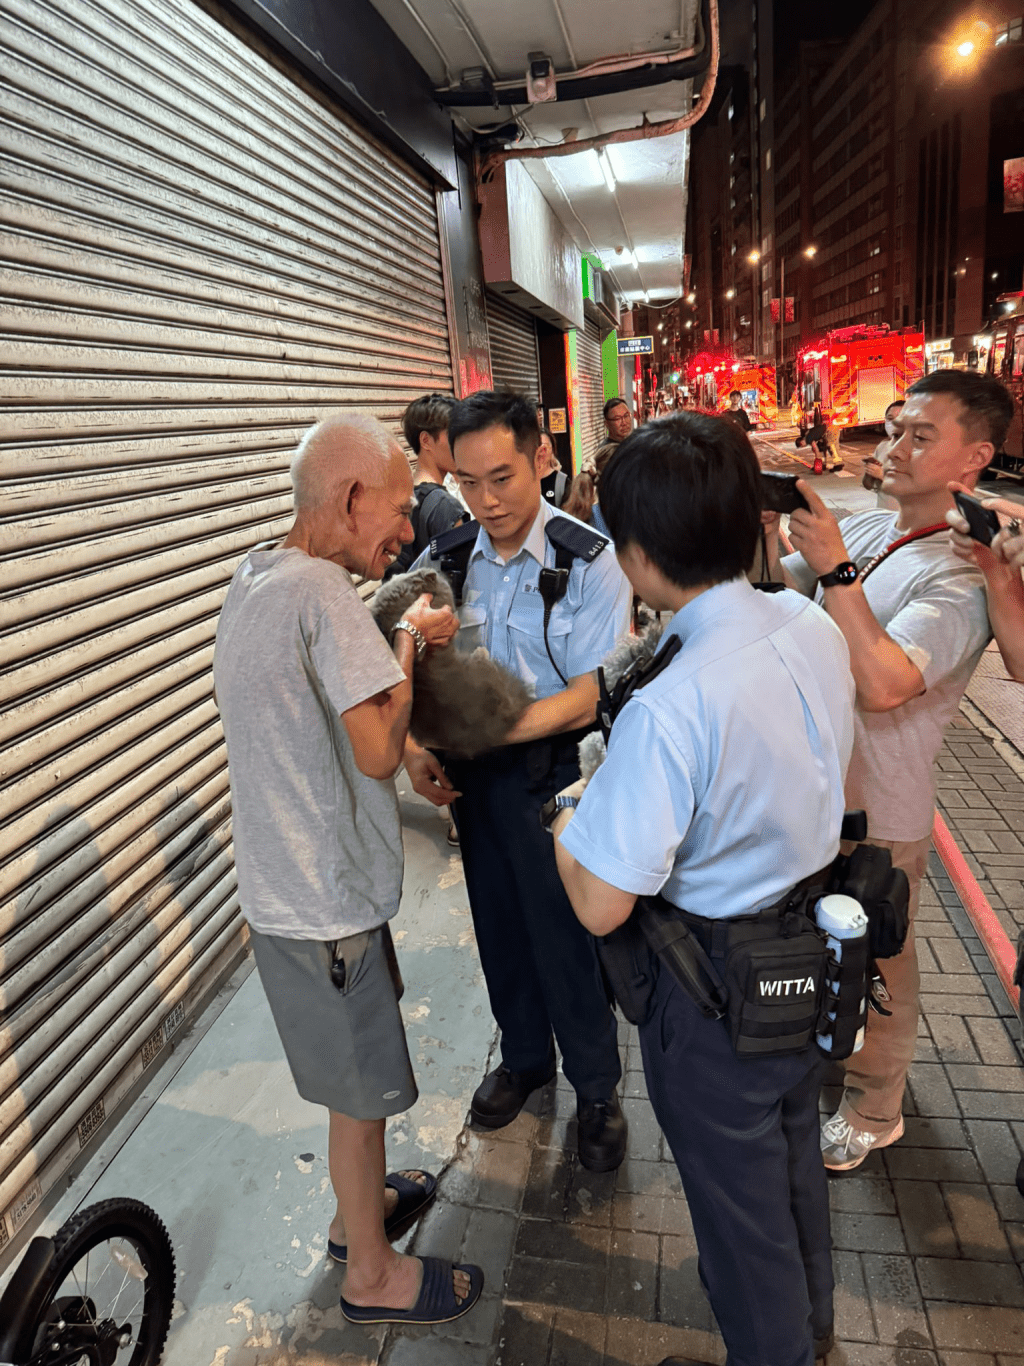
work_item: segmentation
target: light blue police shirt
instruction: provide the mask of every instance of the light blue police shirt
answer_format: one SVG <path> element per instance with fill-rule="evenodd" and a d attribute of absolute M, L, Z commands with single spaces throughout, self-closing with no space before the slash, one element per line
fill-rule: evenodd
<path fill-rule="evenodd" d="M 538 700 L 552 695 L 565 688 L 549 658 L 544 643 L 544 606 L 538 586 L 540 567 L 554 567 L 556 552 L 544 532 L 548 521 L 565 515 L 543 502 L 521 549 L 506 562 L 497 553 L 486 530 L 481 526 L 470 556 L 455 645 L 464 652 L 484 646 L 492 658 L 529 684 Z M 589 563 L 574 557 L 565 594 L 553 608 L 548 630 L 551 653 L 566 679 L 595 671 L 628 628 L 633 593 L 609 545 Z M 428 547 L 412 566 L 439 568 L 439 562 L 430 559 Z"/>
<path fill-rule="evenodd" d="M 614 887 L 640 895 L 663 894 L 672 904 L 708 918 L 724 918 L 750 913 L 774 903 L 791 885 L 828 864 L 836 856 L 844 808 L 843 783 L 852 748 L 854 687 L 845 639 L 824 611 L 795 592 L 761 593 L 743 578 L 714 586 L 677 611 L 665 633 L 680 636 L 684 647 L 661 674 L 632 696 L 613 725 L 607 759 L 588 784 L 574 817 L 560 837 L 563 845 L 585 868 Z"/>

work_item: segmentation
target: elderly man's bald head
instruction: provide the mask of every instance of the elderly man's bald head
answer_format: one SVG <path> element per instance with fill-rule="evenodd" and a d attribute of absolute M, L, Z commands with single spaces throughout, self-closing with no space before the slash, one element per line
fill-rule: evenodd
<path fill-rule="evenodd" d="M 332 502 L 342 489 L 356 481 L 371 489 L 381 488 L 387 483 L 389 467 L 394 459 L 404 460 L 400 447 L 379 421 L 370 414 L 359 412 L 345 412 L 326 418 L 307 431 L 300 442 L 290 468 L 296 512 L 312 512 Z"/>

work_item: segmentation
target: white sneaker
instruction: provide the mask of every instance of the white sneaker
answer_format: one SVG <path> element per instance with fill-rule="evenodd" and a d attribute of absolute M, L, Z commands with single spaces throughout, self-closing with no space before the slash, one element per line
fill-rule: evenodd
<path fill-rule="evenodd" d="M 838 1112 L 823 1124 L 821 1130 L 821 1147 L 825 1168 L 834 1171 L 845 1171 L 857 1167 L 873 1150 L 888 1146 L 902 1138 L 904 1131 L 904 1122 L 902 1114 L 891 1130 L 880 1134 L 858 1130 Z"/>

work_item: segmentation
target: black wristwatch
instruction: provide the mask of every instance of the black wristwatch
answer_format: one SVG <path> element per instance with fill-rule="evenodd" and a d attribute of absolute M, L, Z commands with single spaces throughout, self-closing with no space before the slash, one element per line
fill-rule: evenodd
<path fill-rule="evenodd" d="M 856 565 L 850 561 L 846 561 L 839 564 L 829 573 L 818 577 L 818 583 L 822 588 L 851 585 L 857 582 L 859 572 Z"/>
<path fill-rule="evenodd" d="M 560 794 L 549 799 L 542 807 L 540 813 L 540 822 L 543 828 L 550 832 L 555 819 L 560 811 L 568 809 L 575 809 L 579 804 L 577 798 Z"/>

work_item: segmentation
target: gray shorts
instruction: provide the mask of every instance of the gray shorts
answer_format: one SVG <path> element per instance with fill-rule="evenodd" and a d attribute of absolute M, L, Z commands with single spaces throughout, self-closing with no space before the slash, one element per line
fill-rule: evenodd
<path fill-rule="evenodd" d="M 267 936 L 249 928 L 255 961 L 299 1094 L 305 1099 L 355 1119 L 375 1120 L 405 1111 L 416 1101 L 418 1094 L 411 1067 L 399 1004 L 403 988 L 388 924 L 332 943 Z M 335 958 L 345 960 L 345 986 L 339 990 L 331 981 L 331 965 Z"/>

